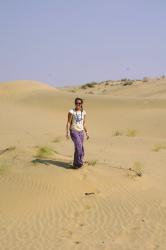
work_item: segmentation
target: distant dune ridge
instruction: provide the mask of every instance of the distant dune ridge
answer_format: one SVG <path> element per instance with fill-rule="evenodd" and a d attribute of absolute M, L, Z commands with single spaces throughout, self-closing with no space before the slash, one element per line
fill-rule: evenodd
<path fill-rule="evenodd" d="M 165 98 L 166 96 L 166 77 L 164 76 L 163 76 L 159 78 L 148 78 L 146 77 L 141 80 L 123 79 L 115 81 L 111 80 L 108 80 L 100 82 L 92 82 L 84 84 L 80 86 L 73 86 L 64 88 L 64 90 L 69 90 L 67 91 L 75 93 L 96 94 L 109 95 L 113 97 L 161 97 Z"/>
<path fill-rule="evenodd" d="M 8 95 L 19 95 L 24 93 L 31 92 L 39 90 L 58 90 L 54 87 L 52 87 L 47 84 L 36 81 L 26 80 L 17 80 L 19 81 L 6 82 L 0 83 L 0 94 L 1 96 Z"/>
<path fill-rule="evenodd" d="M 1 199 L 0 212 L 0 249 L 38 250 L 55 249 L 117 250 L 150 250 L 155 249 L 166 250 L 166 188 L 165 184 L 166 174 L 166 129 L 166 77 L 155 78 L 155 79 L 146 78 L 139 80 L 124 79 L 117 81 L 104 81 L 100 83 L 87 83 L 79 86 L 63 87 L 53 87 L 41 82 L 27 80 L 4 83 L 0 83 L 0 195 Z M 86 164 L 83 168 L 76 170 L 70 169 L 74 152 L 74 146 L 72 140 L 65 140 L 65 128 L 69 109 L 74 107 L 74 99 L 78 96 L 84 98 L 84 108 L 87 113 L 87 123 L 90 139 L 84 141 L 85 149 L 85 158 Z"/>

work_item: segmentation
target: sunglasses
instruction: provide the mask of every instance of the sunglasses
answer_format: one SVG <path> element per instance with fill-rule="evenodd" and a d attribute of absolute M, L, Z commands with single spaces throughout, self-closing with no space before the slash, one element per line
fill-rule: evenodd
<path fill-rule="evenodd" d="M 77 105 L 81 105 L 81 102 L 76 102 L 75 104 Z"/>

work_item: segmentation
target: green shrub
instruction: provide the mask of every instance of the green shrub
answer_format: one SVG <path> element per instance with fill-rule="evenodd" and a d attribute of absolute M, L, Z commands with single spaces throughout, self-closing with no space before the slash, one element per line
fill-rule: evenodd
<path fill-rule="evenodd" d="M 94 82 L 91 82 L 86 84 L 85 84 L 80 87 L 83 89 L 91 88 L 96 87 L 94 86 L 98 83 Z"/>
<path fill-rule="evenodd" d="M 123 83 L 123 86 L 132 85 L 134 82 L 130 80 L 126 81 Z"/>

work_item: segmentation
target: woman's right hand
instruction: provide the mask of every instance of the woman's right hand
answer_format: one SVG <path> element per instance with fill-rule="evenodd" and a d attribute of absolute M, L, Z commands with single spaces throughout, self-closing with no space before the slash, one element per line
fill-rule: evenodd
<path fill-rule="evenodd" d="M 66 139 L 69 139 L 70 138 L 68 132 L 66 135 Z"/>

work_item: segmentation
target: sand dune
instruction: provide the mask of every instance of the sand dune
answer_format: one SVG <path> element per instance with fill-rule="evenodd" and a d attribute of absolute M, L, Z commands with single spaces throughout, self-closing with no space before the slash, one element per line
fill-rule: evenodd
<path fill-rule="evenodd" d="M 0 112 L 1 116 L 0 131 L 0 195 L 1 199 L 0 212 L 0 249 L 41 250 L 65 249 L 108 250 L 150 250 L 155 249 L 164 250 L 166 246 L 166 188 L 165 183 L 166 173 L 165 169 L 166 163 L 166 135 L 165 131 L 166 123 L 165 109 L 166 105 L 166 84 L 165 79 L 152 79 L 148 82 L 137 82 L 129 86 L 110 86 L 102 84 L 93 88 L 94 94 L 88 94 L 90 90 L 77 87 L 73 93 L 73 88 L 54 88 L 42 83 L 30 81 L 4 83 L 0 84 Z M 80 96 L 85 100 L 84 107 L 87 112 L 87 125 L 91 139 L 85 142 L 86 160 L 90 163 L 78 170 L 71 169 L 69 165 L 72 161 L 74 148 L 71 140 L 65 140 L 65 128 L 68 110 L 73 107 L 75 96 Z"/>
<path fill-rule="evenodd" d="M 55 88 L 50 86 L 44 83 L 38 82 L 39 81 L 25 80 L 16 80 L 18 81 L 6 82 L 2 82 L 0 88 L 1 92 L 1 96 L 3 94 L 8 94 L 13 92 L 15 94 L 20 94 L 20 92 L 25 92 L 27 93 L 28 91 L 32 92 L 33 90 L 50 89 L 57 89 Z"/>

